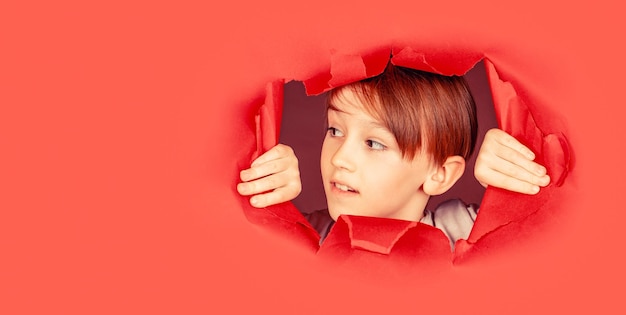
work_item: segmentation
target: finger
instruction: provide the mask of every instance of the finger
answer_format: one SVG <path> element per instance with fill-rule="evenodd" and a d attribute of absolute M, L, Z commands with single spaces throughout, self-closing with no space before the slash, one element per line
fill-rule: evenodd
<path fill-rule="evenodd" d="M 297 187 L 291 186 L 285 186 L 270 192 L 253 196 L 250 200 L 251 205 L 258 208 L 261 208 L 277 204 L 291 200 L 298 196 L 301 190 Z"/>
<path fill-rule="evenodd" d="M 494 171 L 489 175 L 495 184 L 489 185 L 520 193 L 532 195 L 537 194 L 540 190 L 540 186 L 532 184 L 526 181 L 523 181 L 499 172 Z"/>
<path fill-rule="evenodd" d="M 533 174 L 537 176 L 542 176 L 546 175 L 546 168 L 530 159 L 522 153 L 516 150 L 509 147 L 502 147 L 495 152 L 494 152 L 496 156 L 509 163 L 516 165 Z"/>
<path fill-rule="evenodd" d="M 290 155 L 294 155 L 292 148 L 286 145 L 278 144 L 260 156 L 252 162 L 251 167 L 254 167 L 258 165 L 263 164 L 270 161 L 286 157 Z"/>
<path fill-rule="evenodd" d="M 505 132 L 499 129 L 492 129 L 488 131 L 489 135 L 494 137 L 497 142 L 504 146 L 512 149 L 518 152 L 527 158 L 527 159 L 534 160 L 535 156 L 534 152 L 520 142 L 512 136 Z"/>
<path fill-rule="evenodd" d="M 258 164 L 254 166 L 249 169 L 241 171 L 240 176 L 241 180 L 246 182 L 258 179 L 272 174 L 276 174 L 288 170 L 290 165 L 293 161 L 286 158 L 281 158 L 276 160 L 271 160 L 262 164 Z M 297 170 L 297 165 L 295 167 Z"/>
<path fill-rule="evenodd" d="M 258 179 L 253 181 L 241 183 L 238 184 L 237 187 L 238 192 L 243 195 L 251 195 L 258 194 L 270 191 L 284 186 L 288 183 L 285 176 L 281 174 L 274 174 L 269 176 Z"/>
<path fill-rule="evenodd" d="M 544 173 L 543 175 L 539 176 L 523 167 L 505 160 L 503 160 L 492 168 L 490 168 L 494 171 L 505 175 L 520 181 L 526 182 L 533 185 L 542 186 L 546 186 L 549 182 L 549 176 Z"/>

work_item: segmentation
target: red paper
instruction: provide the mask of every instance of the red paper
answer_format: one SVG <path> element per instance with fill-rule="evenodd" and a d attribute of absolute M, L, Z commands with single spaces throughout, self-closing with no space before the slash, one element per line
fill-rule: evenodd
<path fill-rule="evenodd" d="M 562 133 L 557 135 L 553 134 L 544 135 L 538 127 L 523 99 L 517 95 L 514 88 L 511 84 L 500 80 L 493 64 L 486 62 L 489 77 L 494 98 L 494 103 L 500 126 L 503 130 L 514 136 L 531 149 L 537 156 L 536 161 L 547 167 L 552 182 L 548 187 L 541 189 L 539 194 L 532 196 L 512 193 L 490 187 L 484 197 L 480 209 L 481 214 L 477 218 L 473 229 L 468 240 L 469 244 L 476 243 L 484 235 L 496 231 L 499 227 L 515 223 L 538 211 L 551 196 L 555 186 L 561 186 L 569 170 L 569 159 L 570 153 L 566 138 Z M 457 250 L 457 255 L 464 255 L 472 247 L 461 240 L 462 245 Z"/>
<path fill-rule="evenodd" d="M 145 1 L 3 1 L 0 15 L 0 314 L 295 314 L 343 313 L 347 314 L 434 313 L 527 314 L 583 313 L 625 313 L 619 284 L 626 280 L 622 230 L 626 214 L 620 206 L 625 168 L 619 149 L 624 140 L 623 75 L 626 71 L 621 3 L 602 0 L 589 5 L 560 1 L 489 2 L 447 1 L 349 2 L 320 0 L 310 4 L 279 0 L 267 2 Z M 239 171 L 248 165 L 257 149 L 255 117 L 265 100 L 267 83 L 293 80 L 319 82 L 308 92 L 318 93 L 329 88 L 332 49 L 337 55 L 364 56 L 391 48 L 412 47 L 435 70 L 449 73 L 448 64 L 464 69 L 482 58 L 494 65 L 496 77 L 491 84 L 515 88 L 511 114 L 527 107 L 536 127 L 511 115 L 507 127 L 529 143 L 547 165 L 554 182 L 537 197 L 522 198 L 515 194 L 488 188 L 481 208 L 485 215 L 467 244 L 457 244 L 457 258 L 432 259 L 430 265 L 418 258 L 441 247 L 435 229 L 410 229 L 385 256 L 341 245 L 328 256 L 313 253 L 316 241 L 296 242 L 308 230 L 286 221 L 292 232 L 275 235 L 245 217 L 246 200 L 236 193 Z M 419 241 L 434 244 L 416 249 L 412 259 L 394 259 Z M 509 217 L 496 208 L 536 209 Z M 375 269 L 380 276 L 372 282 L 368 272 Z"/>

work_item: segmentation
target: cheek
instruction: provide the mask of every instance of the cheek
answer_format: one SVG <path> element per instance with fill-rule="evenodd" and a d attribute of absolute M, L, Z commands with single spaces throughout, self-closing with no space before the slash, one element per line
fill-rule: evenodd
<path fill-rule="evenodd" d="M 324 177 L 329 165 L 330 165 L 330 149 L 328 141 L 327 141 L 325 137 L 324 143 L 323 141 L 320 157 L 320 166 L 322 174 L 323 178 Z"/>
<path fill-rule="evenodd" d="M 399 166 L 387 166 L 376 172 L 370 172 L 370 182 L 374 182 L 374 189 L 382 189 L 389 193 L 393 193 L 395 192 L 400 193 L 405 191 L 416 184 L 419 181 L 415 179 L 414 173 L 412 173 L 410 169 Z"/>

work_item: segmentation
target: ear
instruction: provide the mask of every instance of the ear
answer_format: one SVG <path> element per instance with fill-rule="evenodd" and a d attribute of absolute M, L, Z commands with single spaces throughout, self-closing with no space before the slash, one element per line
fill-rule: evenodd
<path fill-rule="evenodd" d="M 438 166 L 433 166 L 432 172 L 427 177 L 423 185 L 423 189 L 425 193 L 432 196 L 442 194 L 449 190 L 463 174 L 465 170 L 465 159 L 460 156 L 451 156 L 446 159 L 442 165 Z"/>

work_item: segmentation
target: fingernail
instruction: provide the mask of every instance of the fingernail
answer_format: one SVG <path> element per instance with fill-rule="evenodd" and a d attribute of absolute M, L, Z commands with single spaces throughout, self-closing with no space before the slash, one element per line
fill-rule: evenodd
<path fill-rule="evenodd" d="M 255 196 L 251 198 L 250 201 L 251 204 L 256 207 L 257 205 L 258 207 L 259 201 L 258 197 Z"/>
<path fill-rule="evenodd" d="M 531 189 L 532 193 L 535 194 L 539 192 L 540 188 L 539 186 L 533 186 Z"/>

